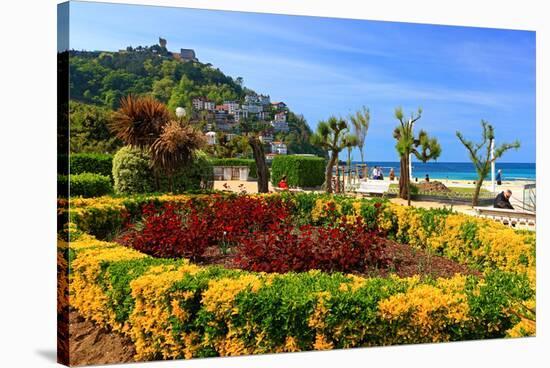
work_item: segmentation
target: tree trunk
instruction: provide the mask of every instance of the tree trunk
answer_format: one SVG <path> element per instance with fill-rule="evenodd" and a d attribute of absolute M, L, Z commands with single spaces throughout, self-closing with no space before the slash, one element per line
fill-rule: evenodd
<path fill-rule="evenodd" d="M 265 159 L 265 155 L 263 145 L 256 136 L 251 136 L 247 138 L 250 146 L 251 146 L 257 169 L 258 181 L 258 193 L 269 193 L 269 173 Z"/>
<path fill-rule="evenodd" d="M 483 179 L 480 180 L 478 177 L 478 181 L 477 179 L 474 195 L 472 201 L 472 206 L 477 206 L 479 201 L 479 196 L 481 188 L 483 181 Z"/>
<path fill-rule="evenodd" d="M 326 188 L 326 192 L 329 193 L 333 193 L 332 182 L 332 171 L 335 163 L 337 159 L 338 155 L 333 152 L 332 151 L 329 161 L 327 165 L 325 176 Z"/>
<path fill-rule="evenodd" d="M 400 164 L 399 190 L 399 197 L 403 199 L 407 199 L 410 205 L 410 188 L 409 165 L 409 159 L 408 155 L 406 155 L 401 157 Z"/>
<path fill-rule="evenodd" d="M 352 178 L 351 171 L 351 149 L 348 149 L 348 158 L 347 162 L 348 176 L 348 184 L 350 188 L 351 186 L 351 182 Z"/>

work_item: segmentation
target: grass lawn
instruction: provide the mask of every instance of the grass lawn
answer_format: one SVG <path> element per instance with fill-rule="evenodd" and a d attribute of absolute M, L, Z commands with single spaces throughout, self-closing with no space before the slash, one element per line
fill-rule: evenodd
<path fill-rule="evenodd" d="M 475 191 L 475 187 L 448 187 L 452 192 L 462 194 L 471 194 L 473 195 Z M 480 194 L 488 194 L 491 192 L 481 187 Z M 392 189 L 397 190 L 399 186 L 398 184 L 390 184 L 390 189 Z"/>

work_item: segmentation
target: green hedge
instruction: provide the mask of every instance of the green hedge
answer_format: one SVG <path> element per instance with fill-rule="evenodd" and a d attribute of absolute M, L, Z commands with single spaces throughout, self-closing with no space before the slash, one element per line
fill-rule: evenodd
<path fill-rule="evenodd" d="M 150 156 L 145 152 L 136 148 L 132 148 L 127 146 L 120 149 L 115 155 L 113 159 L 113 175 L 115 191 L 120 194 L 133 194 L 159 192 L 168 192 L 171 190 L 169 178 L 160 174 L 157 188 L 154 174 L 151 168 Z M 173 177 L 173 193 L 179 193 L 191 190 L 208 189 L 213 177 L 213 167 L 211 162 L 203 152 L 198 152 L 193 162 L 189 165 L 180 169 Z"/>
<path fill-rule="evenodd" d="M 322 185 L 324 181 L 325 169 L 325 160 L 319 157 L 295 155 L 279 155 L 274 157 L 272 164 L 272 169 L 271 176 L 273 185 L 277 185 L 281 179 L 285 174 L 287 177 L 287 181 L 290 186 L 305 187 L 314 187 Z"/>
<path fill-rule="evenodd" d="M 211 160 L 213 166 L 248 166 L 250 170 L 248 175 L 253 178 L 257 178 L 257 169 L 256 165 L 255 160 L 251 159 L 229 158 L 215 158 Z"/>
<path fill-rule="evenodd" d="M 113 155 L 108 154 L 88 153 L 81 153 L 77 154 L 70 154 L 70 168 L 71 174 L 93 173 L 102 175 L 112 177 L 112 169 Z"/>
<path fill-rule="evenodd" d="M 87 197 L 96 197 L 112 193 L 113 190 L 110 177 L 98 174 L 88 173 L 81 173 L 83 174 L 69 175 L 70 183 L 69 190 L 72 197 L 78 196 Z M 67 176 L 58 175 L 58 188 L 67 182 Z"/>
<path fill-rule="evenodd" d="M 73 264 L 72 304 L 87 318 L 107 327 L 128 332 L 136 346 L 136 360 L 142 360 L 237 355 L 417 343 L 471 340 L 506 337 L 509 330 L 520 320 L 510 309 L 534 297 L 534 292 L 525 276 L 497 271 L 488 272 L 483 278 L 475 276 L 457 276 L 449 280 L 390 278 L 361 278 L 335 273 L 309 272 L 266 275 L 213 266 L 199 267 L 187 264 L 187 260 L 153 259 L 113 243 L 107 244 L 83 237 L 74 246 L 76 260 Z M 97 304 L 89 303 L 87 290 L 98 286 L 102 295 Z M 156 323 L 142 323 L 153 319 Z"/>

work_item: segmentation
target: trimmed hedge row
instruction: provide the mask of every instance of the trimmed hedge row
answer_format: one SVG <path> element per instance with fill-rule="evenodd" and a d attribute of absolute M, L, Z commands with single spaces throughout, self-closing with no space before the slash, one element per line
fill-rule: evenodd
<path fill-rule="evenodd" d="M 93 173 L 98 174 L 109 177 L 112 177 L 112 167 L 113 155 L 109 154 L 87 153 L 81 153 L 77 154 L 70 154 L 70 170 L 72 175 L 76 174 L 89 173 Z"/>
<path fill-rule="evenodd" d="M 183 260 L 155 259 L 115 243 L 103 242 L 84 234 L 70 244 L 72 280 L 70 284 L 71 304 L 84 316 L 101 325 L 123 333 L 132 339 L 136 348 L 136 360 L 166 359 L 236 355 L 341 348 L 493 338 L 534 333 L 534 324 L 530 325 L 517 316 L 518 304 L 529 305 L 535 294 L 526 276 L 499 271 L 488 272 L 483 278 L 458 275 L 450 279 L 424 280 L 417 278 L 365 278 L 337 273 L 329 274 L 318 272 L 276 274 L 252 273 L 215 267 L 200 267 Z"/>
<path fill-rule="evenodd" d="M 279 155 L 274 157 L 272 164 L 272 169 L 271 174 L 272 184 L 276 186 L 284 175 L 286 175 L 288 185 L 294 187 L 314 187 L 322 185 L 325 179 L 325 160 L 319 157 L 315 157 L 295 155 Z"/>
<path fill-rule="evenodd" d="M 57 156 L 58 160 L 58 174 L 67 176 L 69 168 L 69 160 L 70 162 L 70 166 L 71 174 L 91 173 L 100 174 L 106 176 L 112 177 L 112 163 L 113 155 L 109 154 L 89 153 L 73 153 L 68 156 L 61 154 Z"/>
<path fill-rule="evenodd" d="M 79 174 L 66 176 L 67 175 L 58 175 L 57 179 L 58 189 L 58 194 L 66 193 L 67 187 L 67 183 L 70 181 L 69 186 L 70 195 L 74 197 L 97 197 L 112 193 L 113 190 L 110 177 L 92 173 L 83 173 Z"/>
<path fill-rule="evenodd" d="M 212 158 L 211 161 L 213 166 L 249 166 L 249 176 L 253 178 L 257 178 L 257 169 L 256 164 L 254 159 L 229 158 Z"/>

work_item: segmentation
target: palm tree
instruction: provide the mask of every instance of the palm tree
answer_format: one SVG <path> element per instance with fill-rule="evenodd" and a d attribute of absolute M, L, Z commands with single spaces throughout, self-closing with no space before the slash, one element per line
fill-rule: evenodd
<path fill-rule="evenodd" d="M 150 148 L 152 164 L 155 169 L 164 173 L 170 179 L 170 189 L 173 193 L 173 176 L 177 170 L 191 163 L 196 151 L 206 146 L 206 140 L 204 136 L 200 131 L 188 124 L 173 120 L 164 126 L 160 135 L 153 143 Z"/>
<path fill-rule="evenodd" d="M 149 96 L 141 97 L 135 97 L 130 95 L 121 99 L 120 107 L 113 115 L 109 127 L 113 133 L 127 145 L 137 147 L 147 152 L 151 158 L 151 164 L 155 177 L 156 190 L 160 189 L 159 174 L 164 173 L 169 177 L 171 190 L 173 191 L 173 176 L 178 168 L 191 162 L 195 151 L 203 147 L 206 143 L 203 134 L 188 123 L 186 119 L 174 120 L 166 106 L 162 103 Z"/>
<path fill-rule="evenodd" d="M 414 134 L 414 124 L 421 118 L 422 110 L 420 107 L 416 115 L 411 114 L 410 118 L 404 120 L 403 109 L 399 107 L 395 109 L 395 116 L 400 124 L 394 129 L 393 136 L 397 140 L 396 149 L 400 157 L 399 196 L 403 199 L 407 199 L 408 205 L 410 205 L 410 180 L 409 165 L 410 155 L 412 154 L 423 162 L 437 159 L 441 152 L 441 147 L 435 138 L 430 138 L 427 133 L 422 129 L 416 138 Z"/>
<path fill-rule="evenodd" d="M 464 137 L 459 131 L 455 132 L 458 138 L 468 151 L 470 158 L 476 169 L 478 175 L 478 179 L 476 182 L 476 186 L 472 202 L 472 206 L 478 206 L 479 195 L 483 181 L 489 172 L 492 163 L 503 155 L 508 149 L 518 149 L 520 146 L 520 142 L 516 140 L 513 144 L 504 143 L 494 150 L 494 154 L 491 159 L 491 149 L 495 138 L 493 126 L 486 121 L 482 120 L 481 123 L 483 131 L 482 136 L 483 140 L 477 144 L 467 140 Z M 482 154 L 477 155 L 480 150 L 482 150 Z"/>
<path fill-rule="evenodd" d="M 130 95 L 121 99 L 120 107 L 113 115 L 109 127 L 116 137 L 123 141 L 127 145 L 135 146 L 141 148 L 148 148 L 160 135 L 164 126 L 171 119 L 170 114 L 165 105 L 151 97 L 135 97 Z"/>
<path fill-rule="evenodd" d="M 354 132 L 357 138 L 357 145 L 359 149 L 361 157 L 361 162 L 364 168 L 364 147 L 367 134 L 370 124 L 370 113 L 369 109 L 364 106 L 358 111 L 354 114 L 350 115 L 350 119 L 353 127 L 354 128 Z"/>

